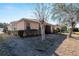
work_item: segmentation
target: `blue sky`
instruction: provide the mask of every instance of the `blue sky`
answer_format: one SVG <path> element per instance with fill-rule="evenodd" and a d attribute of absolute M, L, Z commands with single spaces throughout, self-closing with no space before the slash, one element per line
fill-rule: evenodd
<path fill-rule="evenodd" d="M 5 23 L 3 22 L 9 23 L 13 21 L 20 20 L 18 19 L 25 18 L 35 18 L 33 12 L 34 8 L 35 10 L 36 4 L 28 3 L 0 3 L 0 22 Z M 55 22 L 49 21 L 51 23 L 55 24 Z"/>
<path fill-rule="evenodd" d="M 1 4 L 0 2 L 0 22 L 9 22 L 21 19 L 22 18 L 34 18 L 33 15 L 33 9 L 35 8 L 35 4 L 23 4 L 25 3 L 21 4 L 11 4 L 13 3 L 7 4 Z"/>
<path fill-rule="evenodd" d="M 13 21 L 20 20 L 22 18 L 33 18 L 34 19 L 35 18 L 33 12 L 34 8 L 35 10 L 36 4 L 28 3 L 0 3 L 0 22 L 5 23 L 3 22 L 9 23 Z M 58 23 L 56 22 L 54 22 L 51 20 L 50 19 L 49 23 L 54 24 Z M 77 24 L 77 26 L 78 26 L 78 25 Z"/>

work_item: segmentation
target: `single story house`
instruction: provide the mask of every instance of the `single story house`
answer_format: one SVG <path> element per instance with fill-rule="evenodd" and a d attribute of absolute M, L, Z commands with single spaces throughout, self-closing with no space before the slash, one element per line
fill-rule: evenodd
<path fill-rule="evenodd" d="M 38 35 L 40 34 L 40 25 L 39 21 L 33 20 L 35 19 L 30 19 L 22 18 L 22 19 L 17 21 L 11 22 L 8 26 L 8 31 L 10 31 L 12 33 L 16 33 L 16 35 L 20 35 L 19 34 L 22 36 L 22 35 L 25 36 Z M 53 31 L 54 25 L 48 24 L 50 23 L 45 23 L 45 32 L 46 34 L 53 33 Z"/>
<path fill-rule="evenodd" d="M 3 33 L 3 29 L 5 28 L 0 28 L 0 34 Z"/>

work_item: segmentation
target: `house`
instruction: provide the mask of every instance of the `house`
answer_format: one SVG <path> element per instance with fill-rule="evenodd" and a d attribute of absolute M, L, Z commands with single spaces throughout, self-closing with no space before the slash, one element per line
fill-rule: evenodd
<path fill-rule="evenodd" d="M 0 28 L 0 34 L 3 33 L 3 29 L 5 28 Z"/>
<path fill-rule="evenodd" d="M 16 33 L 16 35 L 22 35 L 20 36 L 24 35 L 22 36 L 27 36 L 40 35 L 40 25 L 39 21 L 34 20 L 36 19 L 31 19 L 23 18 L 17 21 L 11 22 L 8 26 L 8 31 L 10 31 L 12 33 Z M 45 23 L 45 33 L 48 34 L 53 32 L 53 25 L 49 24 L 50 23 Z"/>

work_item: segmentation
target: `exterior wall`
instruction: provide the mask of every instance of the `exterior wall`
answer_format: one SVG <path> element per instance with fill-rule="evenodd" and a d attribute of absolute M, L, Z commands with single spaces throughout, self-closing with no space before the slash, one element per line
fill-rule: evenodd
<path fill-rule="evenodd" d="M 16 30 L 25 30 L 26 29 L 25 26 L 25 22 L 23 21 L 19 22 L 16 24 Z"/>
<path fill-rule="evenodd" d="M 39 30 L 39 23 L 31 22 L 30 25 L 31 29 L 35 29 Z"/>
<path fill-rule="evenodd" d="M 30 25 L 30 29 L 35 29 L 39 30 L 39 23 L 38 22 L 30 21 L 26 19 L 27 20 L 21 20 L 16 22 L 12 22 L 8 27 L 8 30 L 13 31 L 17 30 L 15 31 L 23 30 L 27 30 L 28 23 Z M 49 30 L 52 34 L 53 32 L 53 30 L 58 27 L 58 26 L 47 24 L 45 25 L 51 26 L 49 28 L 51 29 Z M 31 33 L 30 31 L 29 33 Z"/>
<path fill-rule="evenodd" d="M 10 25 L 8 25 L 8 29 L 9 31 L 20 30 L 26 30 L 27 28 L 27 24 L 29 23 L 30 24 L 30 28 L 33 29 L 37 29 L 38 31 L 39 27 L 39 23 L 27 21 L 25 22 L 24 20 L 16 23 L 10 23 Z"/>
<path fill-rule="evenodd" d="M 12 29 L 11 25 L 10 24 L 7 26 L 9 31 L 13 30 Z"/>
<path fill-rule="evenodd" d="M 14 31 L 16 28 L 16 24 L 14 23 L 10 23 L 8 26 L 8 30 L 10 31 Z"/>

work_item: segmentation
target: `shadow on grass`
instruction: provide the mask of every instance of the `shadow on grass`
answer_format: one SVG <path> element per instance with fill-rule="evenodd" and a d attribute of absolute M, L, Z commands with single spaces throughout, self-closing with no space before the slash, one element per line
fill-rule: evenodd
<path fill-rule="evenodd" d="M 52 56 L 53 55 L 53 56 L 58 56 L 58 54 L 57 53 L 55 53 L 56 49 L 59 47 L 65 39 L 66 38 L 66 35 L 62 35 L 62 34 L 54 34 L 54 36 L 52 35 L 52 38 L 49 37 L 49 38 L 46 39 L 46 40 L 44 40 L 43 44 L 41 43 L 41 45 L 37 45 L 37 47 L 36 47 L 37 49 L 35 49 L 41 52 L 45 53 L 45 56 Z M 44 42 L 49 42 L 44 44 Z M 44 44 L 44 45 L 43 44 Z M 47 45 L 46 44 L 47 44 Z M 38 48 L 39 47 L 39 48 Z"/>
<path fill-rule="evenodd" d="M 26 55 L 29 55 L 29 56 L 32 55 L 32 56 L 51 56 L 54 55 L 54 56 L 58 56 L 58 54 L 54 52 L 56 51 L 57 48 L 62 44 L 62 42 L 65 40 L 66 37 L 66 35 L 62 35 L 62 34 L 50 34 L 50 35 L 46 35 L 46 40 L 44 40 L 42 41 L 42 40 L 40 40 L 40 37 L 37 37 L 35 38 L 35 37 L 31 37 L 31 38 L 14 38 L 12 37 L 11 42 L 9 43 L 11 46 L 8 45 L 8 46 L 6 46 L 6 44 L 4 44 L 5 46 L 7 47 L 8 50 L 8 49 L 11 55 L 15 55 L 15 56 L 19 54 L 22 55 L 22 53 L 21 52 L 17 52 L 18 54 L 16 54 L 16 53 L 12 52 L 12 49 L 17 50 L 18 51 L 19 48 L 16 49 L 17 46 L 23 47 L 19 45 L 20 43 L 18 43 L 18 41 L 22 43 L 24 43 L 25 46 L 24 47 L 22 50 L 23 51 L 24 48 L 25 48 L 25 50 L 26 52 L 23 52 L 23 55 L 27 56 Z M 11 42 L 13 42 L 13 43 L 17 43 L 17 46 L 15 46 L 16 45 L 11 43 Z M 20 41 L 18 39 L 23 39 Z M 14 39 L 16 40 L 17 39 L 17 41 L 14 41 Z M 29 51 L 27 52 L 27 50 Z M 13 41 L 12 41 L 13 38 Z M 27 54 L 24 54 L 27 53 Z M 8 43 L 7 43 L 8 44 Z M 12 44 L 12 45 L 11 44 Z M 26 47 L 26 48 L 25 47 Z M 29 50 L 28 49 L 29 49 Z M 32 52 L 31 52 L 32 51 Z M 7 55 L 7 54 L 6 55 Z"/>
<path fill-rule="evenodd" d="M 54 53 L 55 56 L 59 56 L 57 55 L 59 54 L 55 53 L 56 50 L 62 43 L 66 38 L 66 35 L 58 34 L 55 35 L 57 36 L 52 39 L 55 41 L 51 42 L 54 44 L 49 48 L 48 52 L 50 53 L 47 55 L 53 55 Z"/>

